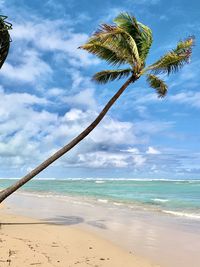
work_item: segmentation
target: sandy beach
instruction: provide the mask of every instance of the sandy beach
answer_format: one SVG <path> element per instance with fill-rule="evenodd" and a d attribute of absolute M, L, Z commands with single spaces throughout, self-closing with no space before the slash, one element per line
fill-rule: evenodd
<path fill-rule="evenodd" d="M 40 221 L 21 216 L 8 213 L 8 210 L 6 206 L 1 206 L 0 211 L 0 266 L 3 267 L 11 266 L 15 267 L 30 266 L 42 266 L 46 267 L 55 266 L 69 267 L 74 266 L 89 266 L 98 267 L 102 266 L 123 267 L 148 267 L 159 266 L 151 264 L 145 260 L 136 256 L 133 252 L 128 252 L 117 246 L 107 240 L 101 238 L 93 233 L 83 230 L 73 226 L 73 222 L 77 218 L 71 218 L 71 225 L 70 222 L 70 217 L 68 225 L 56 225 L 56 222 Z"/>

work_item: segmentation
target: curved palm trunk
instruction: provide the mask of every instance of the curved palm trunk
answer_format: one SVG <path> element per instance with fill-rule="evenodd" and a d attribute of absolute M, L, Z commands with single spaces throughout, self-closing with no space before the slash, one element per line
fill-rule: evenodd
<path fill-rule="evenodd" d="M 19 180 L 14 184 L 1 192 L 0 193 L 0 203 L 10 195 L 30 180 L 46 168 L 52 163 L 58 159 L 67 152 L 71 149 L 88 135 L 100 122 L 106 114 L 111 107 L 124 91 L 129 85 L 129 84 L 134 82 L 138 79 L 132 75 L 117 92 L 109 101 L 98 116 L 97 117 L 85 130 L 76 137 L 69 143 L 55 153 L 42 163 L 29 173 Z"/>

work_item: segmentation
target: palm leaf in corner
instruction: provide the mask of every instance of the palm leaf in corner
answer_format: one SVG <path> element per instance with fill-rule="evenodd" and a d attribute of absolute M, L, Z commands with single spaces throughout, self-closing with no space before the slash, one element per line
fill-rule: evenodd
<path fill-rule="evenodd" d="M 10 45 L 10 40 L 11 42 L 9 31 L 12 27 L 13 26 L 9 23 L 5 21 L 7 17 L 5 16 L 0 15 L 0 68 L 2 67 L 7 57 L 9 51 Z"/>

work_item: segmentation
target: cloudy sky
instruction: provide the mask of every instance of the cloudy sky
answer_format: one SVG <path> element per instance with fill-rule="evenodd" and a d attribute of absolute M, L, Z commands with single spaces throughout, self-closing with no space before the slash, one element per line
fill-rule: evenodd
<path fill-rule="evenodd" d="M 67 154 L 38 176 L 59 178 L 76 177 L 176 178 L 200 178 L 200 99 L 199 36 L 200 32 L 199 11 L 200 6 L 197 0 L 175 0 L 171 1 L 157 0 L 108 0 L 104 1 L 96 0 L 92 1 L 86 0 L 36 0 L 32 1 L 18 0 L 0 0 L 0 13 L 9 16 L 8 20 L 13 24 L 11 49 L 6 62 L 0 72 L 0 177 L 21 177 L 46 158 L 69 141 L 84 129 L 95 117 L 124 81 L 116 82 L 101 86 L 93 83 L 90 78 L 95 72 L 109 67 L 98 59 L 76 48 L 83 44 L 100 23 L 104 22 L 111 23 L 113 18 L 121 11 L 128 11 L 135 15 L 138 20 L 152 28 L 154 40 L 147 63 L 152 63 L 164 53 L 173 48 L 178 41 L 194 34 L 197 38 L 191 63 L 183 68 L 178 74 L 165 78 L 169 87 L 169 93 L 165 99 L 158 99 L 154 91 L 150 89 L 144 78 L 129 87 L 99 126 L 83 141 Z"/>

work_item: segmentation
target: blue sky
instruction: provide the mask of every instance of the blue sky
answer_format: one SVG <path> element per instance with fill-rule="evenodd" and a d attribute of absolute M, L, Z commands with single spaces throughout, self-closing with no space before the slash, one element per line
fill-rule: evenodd
<path fill-rule="evenodd" d="M 54 177 L 58 178 L 77 177 L 177 178 L 200 178 L 200 115 L 200 94 L 199 85 L 200 77 L 199 40 L 200 28 L 199 15 L 200 3 L 196 0 L 189 1 L 183 0 L 170 1 L 158 0 L 91 1 L 87 0 L 46 0 L 42 1 L 8 0 L 0 0 L 1 13 L 8 16 L 13 26 L 11 33 L 12 41 L 9 56 L 0 73 L 0 177 L 21 177 L 83 130 L 95 117 L 124 81 L 116 82 L 101 86 L 94 84 L 91 80 L 91 76 L 96 72 L 109 67 L 105 63 L 83 51 L 77 49 L 102 22 L 111 23 L 113 18 L 122 11 L 128 11 L 135 15 L 138 20 L 152 28 L 154 40 L 147 63 L 152 63 L 164 53 L 173 48 L 179 40 L 191 35 L 197 36 L 191 63 L 183 68 L 180 72 L 165 79 L 169 87 L 169 93 L 165 99 L 158 99 L 154 91 L 150 89 L 144 78 L 129 87 L 109 113 L 102 123 L 81 143 L 49 168 L 39 175 L 39 177 Z"/>

